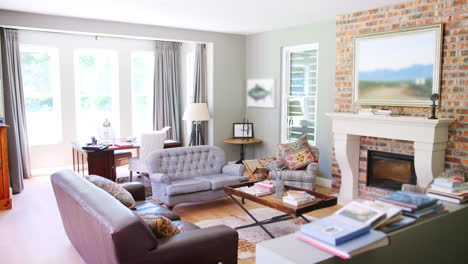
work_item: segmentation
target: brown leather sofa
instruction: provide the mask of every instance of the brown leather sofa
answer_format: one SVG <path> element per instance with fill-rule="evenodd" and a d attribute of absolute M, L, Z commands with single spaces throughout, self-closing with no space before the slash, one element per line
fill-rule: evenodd
<path fill-rule="evenodd" d="M 105 264 L 122 263 L 211 263 L 215 264 L 222 263 L 226 264 L 237 263 L 238 233 L 234 230 L 226 226 L 218 226 L 202 229 L 192 224 L 180 221 L 180 217 L 164 207 L 150 201 L 145 201 L 144 185 L 137 183 L 131 183 L 123 185 L 133 196 L 137 202 L 136 210 L 130 210 L 106 192 L 70 170 L 62 170 L 52 175 L 51 180 L 64 227 L 67 235 L 71 242 L 82 257 L 88 264 L 99 263 Z M 163 215 L 171 219 L 176 225 L 183 226 L 187 231 L 168 238 L 158 239 L 134 212 L 148 213 Z"/>

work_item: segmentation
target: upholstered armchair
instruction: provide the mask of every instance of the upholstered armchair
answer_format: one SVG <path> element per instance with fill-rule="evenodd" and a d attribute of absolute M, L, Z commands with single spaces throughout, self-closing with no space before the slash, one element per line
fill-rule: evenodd
<path fill-rule="evenodd" d="M 294 170 L 284 169 L 280 172 L 285 184 L 309 190 L 313 190 L 314 186 L 314 178 L 318 175 L 319 171 L 319 164 L 316 162 L 311 162 L 306 168 L 298 170 Z M 319 150 L 314 146 L 309 146 L 311 152 L 314 156 L 318 162 L 319 156 Z M 281 168 L 285 166 L 281 160 L 282 156 L 278 156 L 276 161 L 276 167 Z M 271 172 L 269 174 L 272 179 L 276 179 L 276 174 Z"/>

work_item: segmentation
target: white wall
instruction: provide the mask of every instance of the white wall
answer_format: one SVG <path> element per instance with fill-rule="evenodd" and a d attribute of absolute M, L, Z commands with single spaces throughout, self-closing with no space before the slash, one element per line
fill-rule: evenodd
<path fill-rule="evenodd" d="M 336 44 L 335 37 L 335 20 L 328 20 L 312 24 L 246 36 L 246 78 L 274 78 L 276 82 L 276 97 L 275 108 L 256 108 L 250 107 L 245 110 L 249 120 L 254 123 L 255 136 L 263 140 L 262 144 L 253 145 L 247 152 L 247 157 L 267 157 L 276 156 L 277 150 L 276 146 L 280 143 L 281 99 L 281 51 L 283 47 L 304 44 L 319 43 L 318 89 L 317 112 L 317 124 L 316 145 L 320 151 L 320 167 L 325 177 L 331 178 L 332 142 L 331 120 L 324 114 L 328 112 L 333 112 L 334 98 L 335 48 Z"/>
<path fill-rule="evenodd" d="M 207 43 L 212 53 L 208 53 L 208 67 L 213 69 L 213 75 L 208 78 L 213 81 L 208 85 L 212 88 L 212 94 L 208 95 L 213 118 L 211 123 L 213 144 L 223 148 L 226 152 L 228 160 L 238 159 L 238 147 L 223 143 L 224 139 L 232 136 L 232 123 L 242 118 L 245 112 L 244 93 L 245 67 L 245 37 L 240 35 L 216 33 L 212 32 L 133 24 L 55 16 L 0 10 L 0 25 L 7 27 L 19 27 L 49 30 L 113 35 L 133 37 L 141 37 L 153 39 L 200 42 Z M 66 141 L 61 153 L 70 153 L 71 149 Z M 45 147 L 37 151 L 44 153 L 52 150 Z M 66 129 L 74 130 L 74 126 Z M 71 159 L 71 153 L 69 157 L 64 159 Z M 73 74 L 69 72 L 64 74 Z"/>

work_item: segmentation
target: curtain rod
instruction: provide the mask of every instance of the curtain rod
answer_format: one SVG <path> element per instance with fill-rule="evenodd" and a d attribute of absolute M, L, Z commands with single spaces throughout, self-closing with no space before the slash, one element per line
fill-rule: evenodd
<path fill-rule="evenodd" d="M 122 38 L 126 39 L 141 40 L 165 41 L 171 42 L 192 43 L 208 44 L 211 42 L 201 42 L 185 40 L 161 39 L 146 37 L 126 35 L 122 35 L 102 33 L 97 33 L 77 31 L 65 30 L 60 30 L 40 28 L 27 27 L 15 26 L 4 25 L 0 25 L 0 27 L 12 29 L 23 30 L 35 31 L 39 32 L 58 33 L 64 34 L 79 35 L 86 36 L 105 37 Z"/>

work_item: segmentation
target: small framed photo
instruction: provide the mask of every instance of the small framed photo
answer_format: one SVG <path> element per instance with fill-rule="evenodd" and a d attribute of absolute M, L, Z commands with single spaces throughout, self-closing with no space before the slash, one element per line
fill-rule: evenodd
<path fill-rule="evenodd" d="M 253 123 L 234 123 L 233 126 L 233 137 L 236 138 L 253 138 L 254 136 L 253 127 Z"/>

